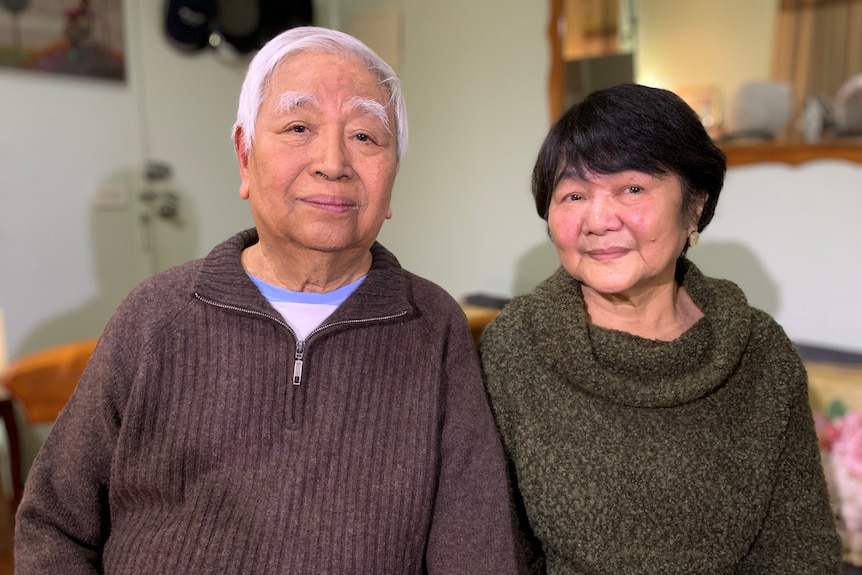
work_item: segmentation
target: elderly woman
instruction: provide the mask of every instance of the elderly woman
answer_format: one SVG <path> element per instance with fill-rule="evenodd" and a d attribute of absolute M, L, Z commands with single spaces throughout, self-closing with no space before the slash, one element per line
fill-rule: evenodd
<path fill-rule="evenodd" d="M 533 193 L 538 214 L 546 220 L 562 266 L 530 294 L 514 298 L 483 335 L 480 351 L 488 391 L 510 464 L 517 517 L 533 572 L 553 574 L 736 573 L 824 574 L 839 572 L 840 544 L 833 525 L 807 396 L 806 373 L 791 341 L 767 314 L 749 306 L 742 291 L 729 281 L 707 278 L 684 256 L 712 218 L 727 169 L 724 155 L 709 138 L 695 113 L 673 92 L 636 85 L 622 85 L 594 93 L 566 113 L 551 130 L 540 151 L 533 175 Z"/>

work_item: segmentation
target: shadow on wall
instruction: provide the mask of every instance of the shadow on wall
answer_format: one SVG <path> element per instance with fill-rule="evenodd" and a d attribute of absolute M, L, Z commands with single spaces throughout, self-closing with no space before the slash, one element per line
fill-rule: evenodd
<path fill-rule="evenodd" d="M 113 190 L 120 190 L 119 194 L 100 203 L 95 201 L 89 212 L 89 227 L 97 287 L 95 295 L 77 308 L 49 319 L 27 335 L 15 355 L 22 356 L 57 344 L 100 335 L 106 323 L 124 297 L 142 280 L 153 274 L 192 259 L 197 253 L 198 225 L 187 196 L 179 193 L 170 181 L 162 182 L 155 186 L 136 172 L 124 172 L 108 178 L 103 185 Z"/>
<path fill-rule="evenodd" d="M 535 287 L 555 272 L 560 266 L 556 248 L 548 237 L 545 241 L 530 248 L 517 260 L 512 289 L 513 295 L 520 295 L 532 292 Z"/>
<path fill-rule="evenodd" d="M 780 309 L 780 288 L 769 275 L 763 265 L 754 253 L 743 244 L 735 242 L 702 241 L 697 246 L 689 249 L 688 256 L 706 276 L 730 280 L 737 284 L 744 292 L 750 305 L 761 310 L 774 317 Z"/>

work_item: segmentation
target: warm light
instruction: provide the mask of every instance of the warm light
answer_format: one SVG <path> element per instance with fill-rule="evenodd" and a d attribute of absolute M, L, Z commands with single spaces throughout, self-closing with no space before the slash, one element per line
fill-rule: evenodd
<path fill-rule="evenodd" d="M 644 74 L 643 76 L 635 78 L 637 83 L 645 86 L 664 89 L 669 89 L 668 83 L 660 78 L 649 74 Z"/>

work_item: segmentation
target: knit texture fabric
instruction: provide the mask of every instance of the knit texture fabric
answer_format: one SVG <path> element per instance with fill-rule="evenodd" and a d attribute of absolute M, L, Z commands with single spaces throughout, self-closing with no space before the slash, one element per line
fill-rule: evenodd
<path fill-rule="evenodd" d="M 18 575 L 103 573 L 112 575 L 313 574 L 508 574 L 521 570 L 510 517 L 503 451 L 482 384 L 476 352 L 462 309 L 442 289 L 401 269 L 393 255 L 375 243 L 372 267 L 362 285 L 302 345 L 245 274 L 240 262 L 241 251 L 258 240 L 251 229 L 216 247 L 208 256 L 149 279 L 131 293 L 111 319 L 78 386 L 35 461 L 17 517 L 15 558 Z"/>
<path fill-rule="evenodd" d="M 587 324 L 579 283 L 561 269 L 528 295 L 515 298 L 482 335 L 480 352 L 487 388 L 510 463 L 517 518 L 533 572 L 551 574 L 836 574 L 840 572 L 840 542 L 834 529 L 808 400 L 806 374 L 798 354 L 782 330 L 768 315 L 749 306 L 741 290 L 730 282 L 706 278 L 688 260 L 680 260 L 677 275 L 705 316 L 675 341 L 659 342 Z"/>

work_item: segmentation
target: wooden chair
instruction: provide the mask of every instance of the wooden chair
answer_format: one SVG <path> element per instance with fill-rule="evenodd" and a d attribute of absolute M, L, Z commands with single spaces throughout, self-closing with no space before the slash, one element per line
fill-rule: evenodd
<path fill-rule="evenodd" d="M 97 339 L 87 339 L 60 345 L 31 354 L 12 362 L 0 375 L 0 412 L 9 440 L 9 452 L 13 494 L 13 504 L 16 509 L 23 492 L 23 485 L 20 436 L 12 407 L 13 402 L 19 405 L 28 424 L 42 424 L 54 422 L 74 390 L 94 350 Z"/>
<path fill-rule="evenodd" d="M 478 342 L 485 328 L 500 312 L 498 309 L 466 304 L 460 305 L 466 316 L 474 339 L 474 344 Z"/>

